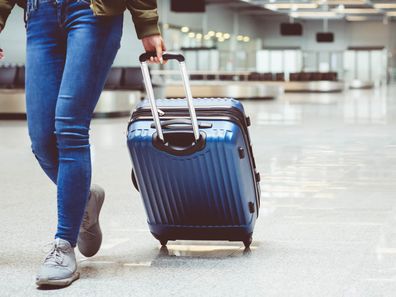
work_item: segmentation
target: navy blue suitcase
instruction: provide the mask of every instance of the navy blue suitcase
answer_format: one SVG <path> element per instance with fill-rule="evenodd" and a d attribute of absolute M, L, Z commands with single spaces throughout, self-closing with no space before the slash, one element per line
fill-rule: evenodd
<path fill-rule="evenodd" d="M 141 56 L 141 64 L 149 100 L 140 103 L 133 113 L 129 124 L 127 141 L 133 166 L 132 179 L 142 198 L 148 218 L 148 224 L 152 235 L 164 245 L 170 240 L 218 240 L 243 241 L 246 247 L 250 247 L 255 222 L 258 216 L 260 203 L 259 174 L 256 169 L 248 131 L 249 121 L 240 102 L 233 99 L 208 98 L 202 99 L 192 99 L 183 56 L 174 54 L 165 54 L 163 59 L 175 59 L 179 61 L 188 99 L 154 99 L 147 63 L 148 54 Z"/>

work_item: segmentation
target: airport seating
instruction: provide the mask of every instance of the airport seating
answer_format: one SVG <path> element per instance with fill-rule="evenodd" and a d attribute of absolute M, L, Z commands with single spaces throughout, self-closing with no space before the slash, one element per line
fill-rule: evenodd
<path fill-rule="evenodd" d="M 144 91 L 144 83 L 140 67 L 112 67 L 105 84 L 105 89 L 110 90 L 133 90 Z M 217 75 L 212 73 L 202 74 L 190 74 L 190 80 L 210 80 L 233 81 L 285 81 L 285 75 L 283 72 L 277 73 L 266 73 L 252 72 L 248 74 L 223 74 Z M 25 66 L 0 66 L 0 88 L 24 88 L 25 84 Z M 289 81 L 299 81 L 303 82 L 314 81 L 337 81 L 337 72 L 296 72 L 289 74 Z"/>
<path fill-rule="evenodd" d="M 191 74 L 190 76 L 190 80 L 204 80 L 204 75 L 200 74 Z"/>
<path fill-rule="evenodd" d="M 105 89 L 112 90 L 120 89 L 121 87 L 123 73 L 123 69 L 120 67 L 113 67 L 110 72 L 107 78 L 105 85 Z"/>
<path fill-rule="evenodd" d="M 261 77 L 260 73 L 256 72 L 253 72 L 248 75 L 248 80 L 251 81 L 260 81 L 260 75 Z"/>
<path fill-rule="evenodd" d="M 337 81 L 337 72 L 329 72 L 325 73 L 322 73 L 322 80 L 331 81 Z"/>
<path fill-rule="evenodd" d="M 292 81 L 299 81 L 299 73 L 290 73 L 289 76 L 289 80 Z"/>
<path fill-rule="evenodd" d="M 263 73 L 261 74 L 260 75 L 260 80 L 263 81 L 273 81 L 274 75 L 271 73 Z"/>
<path fill-rule="evenodd" d="M 123 68 L 123 73 L 121 83 L 121 89 L 128 90 L 134 90 L 143 91 L 144 89 L 144 82 L 142 73 L 140 67 L 127 67 Z"/>
<path fill-rule="evenodd" d="M 281 73 L 276 73 L 275 76 L 275 81 L 285 81 L 285 75 L 282 71 Z"/>
<path fill-rule="evenodd" d="M 24 89 L 25 87 L 25 66 L 20 66 L 19 68 L 18 66 L 16 80 L 15 85 L 17 88 Z"/>
<path fill-rule="evenodd" d="M 237 76 L 238 80 L 239 81 L 246 81 L 247 79 L 247 75 L 239 75 Z"/>
<path fill-rule="evenodd" d="M 292 81 L 337 81 L 337 73 L 335 72 L 299 72 L 295 73 L 290 73 L 289 76 L 289 80 Z"/>
<path fill-rule="evenodd" d="M 14 88 L 16 80 L 18 68 L 15 66 L 1 66 L 0 69 L 0 87 L 3 88 Z"/>
<path fill-rule="evenodd" d="M 231 74 L 221 74 L 223 75 L 219 75 L 219 80 L 230 81 L 234 80 L 234 78 L 235 76 Z"/>

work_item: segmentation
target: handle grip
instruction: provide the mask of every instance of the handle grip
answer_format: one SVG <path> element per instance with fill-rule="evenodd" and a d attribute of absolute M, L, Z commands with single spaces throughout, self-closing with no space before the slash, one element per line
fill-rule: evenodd
<path fill-rule="evenodd" d="M 163 59 L 166 60 L 176 60 L 179 62 L 183 62 L 185 61 L 185 57 L 182 54 L 178 53 L 164 52 L 162 56 Z M 139 61 L 142 63 L 148 60 L 152 57 L 157 57 L 157 53 L 155 52 L 146 52 L 142 54 L 141 54 L 139 58 Z"/>
<path fill-rule="evenodd" d="M 183 55 L 179 53 L 164 53 L 163 58 L 166 59 L 173 59 L 177 60 L 180 67 L 180 70 L 183 81 L 185 91 L 194 134 L 195 141 L 199 141 L 200 137 L 199 127 L 195 110 L 193 103 L 193 99 L 189 82 L 189 78 L 186 67 L 185 63 L 185 59 Z M 148 67 L 147 59 L 153 56 L 156 56 L 156 53 L 152 52 L 146 52 L 139 57 L 141 67 L 142 71 L 148 98 L 150 103 L 152 113 L 154 121 L 158 136 L 159 140 L 165 141 L 163 133 L 160 119 L 158 114 L 158 110 L 155 99 L 150 75 Z"/>

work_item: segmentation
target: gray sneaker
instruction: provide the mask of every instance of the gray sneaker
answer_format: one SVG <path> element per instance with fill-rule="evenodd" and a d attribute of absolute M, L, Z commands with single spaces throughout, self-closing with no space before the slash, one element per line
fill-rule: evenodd
<path fill-rule="evenodd" d="M 44 262 L 41 266 L 36 278 L 36 284 L 39 286 L 49 285 L 50 286 L 66 286 L 71 284 L 71 283 L 79 278 L 79 274 L 77 271 L 77 265 L 74 250 L 71 246 L 69 242 L 61 239 L 57 237 L 54 242 L 50 251 L 45 258 Z"/>
<path fill-rule="evenodd" d="M 82 224 L 80 228 L 79 234 L 77 242 L 79 251 L 86 257 L 91 257 L 95 255 L 99 250 L 102 242 L 102 234 L 101 229 L 99 223 L 99 214 L 105 198 L 105 192 L 100 186 L 94 185 L 91 188 L 90 196 L 85 211 Z"/>

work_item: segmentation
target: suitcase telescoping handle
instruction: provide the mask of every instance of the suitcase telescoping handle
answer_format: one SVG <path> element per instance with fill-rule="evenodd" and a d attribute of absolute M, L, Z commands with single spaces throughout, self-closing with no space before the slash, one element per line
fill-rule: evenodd
<path fill-rule="evenodd" d="M 185 59 L 183 55 L 178 53 L 170 53 L 166 52 L 162 55 L 164 60 L 176 60 L 179 62 L 180 70 L 183 81 L 186 97 L 188 104 L 189 111 L 195 140 L 197 143 L 200 138 L 199 128 L 196 114 L 193 102 L 192 94 L 190 86 L 189 79 L 185 63 Z M 157 56 L 155 52 L 147 52 L 142 54 L 139 58 L 144 80 L 145 86 L 150 104 L 155 126 L 156 128 L 158 137 L 164 142 L 164 138 L 161 123 L 159 116 L 158 109 L 156 103 L 147 61 L 151 57 L 155 57 Z"/>

